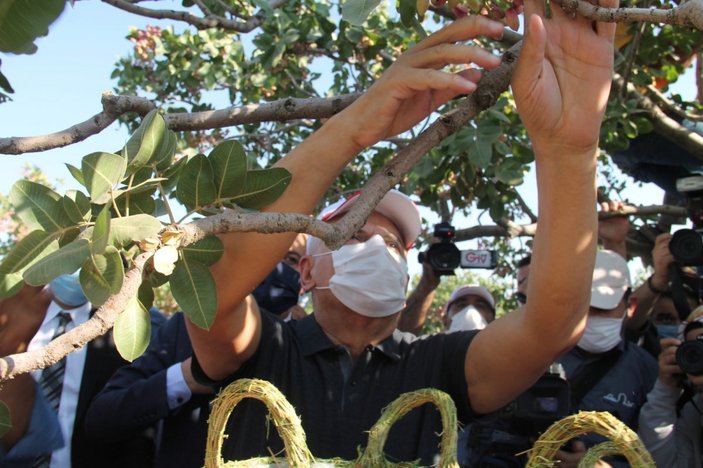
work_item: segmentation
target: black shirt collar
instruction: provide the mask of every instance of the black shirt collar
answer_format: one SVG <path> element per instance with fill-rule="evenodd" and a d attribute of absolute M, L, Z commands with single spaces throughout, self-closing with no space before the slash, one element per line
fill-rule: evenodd
<path fill-rule="evenodd" d="M 305 357 L 330 349 L 335 349 L 337 346 L 329 339 L 315 319 L 314 314 L 311 314 L 295 323 L 296 333 L 300 340 L 300 349 Z M 405 334 L 395 329 L 391 335 L 386 338 L 373 348 L 378 350 L 388 358 L 394 361 L 400 360 L 401 356 L 401 343 Z"/>

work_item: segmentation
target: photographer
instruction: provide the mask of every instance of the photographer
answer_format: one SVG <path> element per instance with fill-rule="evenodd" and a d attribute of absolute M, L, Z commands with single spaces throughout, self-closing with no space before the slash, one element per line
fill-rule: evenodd
<path fill-rule="evenodd" d="M 688 364 L 703 364 L 703 353 L 700 352 L 703 347 L 703 317 L 699 316 L 686 324 L 682 336 L 684 343 L 676 338 L 666 338 L 661 341 L 662 351 L 659 357 L 659 376 L 652 390 L 647 396 L 647 401 L 641 410 L 638 431 L 639 436 L 658 466 L 667 467 L 703 467 L 702 420 L 703 400 L 701 393 L 703 386 L 703 376 L 698 368 L 694 374 L 683 372 L 677 360 L 677 351 L 681 345 L 690 343 L 694 352 L 688 355 L 694 359 L 684 359 L 684 367 Z M 697 315 L 703 310 L 699 307 L 692 315 Z"/>

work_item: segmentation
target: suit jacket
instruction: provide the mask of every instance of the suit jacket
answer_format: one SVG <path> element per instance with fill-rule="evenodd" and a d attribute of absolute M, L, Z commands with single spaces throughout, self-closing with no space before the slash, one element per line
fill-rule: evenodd
<path fill-rule="evenodd" d="M 88 433 L 85 421 L 88 408 L 93 400 L 116 371 L 129 363 L 120 356 L 117 352 L 111 331 L 88 344 L 81 385 L 79 392 L 72 442 L 71 459 L 73 468 L 148 467 L 153 466 L 155 446 L 153 428 L 147 427 L 118 441 L 111 439 L 95 439 Z M 152 310 L 152 336 L 165 319 L 158 311 Z"/>
<path fill-rule="evenodd" d="M 159 330 L 148 350 L 130 365 L 123 367 L 115 373 L 102 391 L 92 402 L 85 421 L 87 432 L 93 441 L 106 440 L 123 440 L 135 432 L 148 428 L 160 421 L 157 453 L 154 467 L 203 467 L 209 403 L 213 395 L 193 395 L 189 401 L 172 411 L 168 406 L 166 386 L 167 369 L 172 365 L 181 362 L 191 356 L 192 350 L 182 313 L 178 313 L 169 319 Z"/>

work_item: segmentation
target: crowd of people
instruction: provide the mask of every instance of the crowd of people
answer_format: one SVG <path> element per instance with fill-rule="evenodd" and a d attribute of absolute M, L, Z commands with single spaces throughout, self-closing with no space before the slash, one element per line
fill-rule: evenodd
<path fill-rule="evenodd" d="M 468 284 L 454 290 L 444 308 L 444 332 L 419 337 L 438 279 L 426 265 L 419 286 L 407 297 L 407 254 L 421 231 L 421 217 L 410 197 L 391 189 L 348 242 L 333 252 L 320 239 L 293 234 L 232 233 L 221 236 L 225 253 L 211 269 L 217 288 L 218 313 L 210 330 L 200 329 L 179 312 L 167 320 L 153 310 L 153 339 L 145 354 L 130 364 L 120 358 L 109 333 L 46 369 L 11 380 L 0 388 L 0 398 L 11 409 L 13 428 L 2 438 L 1 466 L 78 467 L 202 466 L 210 403 L 219 389 L 240 378 L 263 378 L 279 388 L 300 415 L 314 457 L 355 459 L 384 408 L 403 392 L 432 387 L 446 392 L 454 401 L 462 428 L 457 455 L 464 466 L 522 466 L 524 459 L 515 448 L 532 441 L 540 428 L 506 414 L 513 401 L 548 375 L 568 383 L 568 397 L 560 401 L 566 414 L 580 410 L 608 411 L 638 432 L 660 466 L 701 466 L 700 375 L 680 370 L 675 350 L 703 335 L 703 317 L 682 315 L 670 292 L 668 237 L 663 234 L 654 247 L 654 274 L 633 292 L 626 256 L 627 219 L 619 216 L 597 223 L 595 175 L 599 131 L 612 79 L 614 25 L 569 16 L 554 4 L 546 20 L 543 1 L 526 2 L 526 36 L 511 85 L 516 104 L 535 151 L 540 220 L 531 255 L 517 264 L 517 309 L 497 318 L 495 297 L 484 287 Z M 484 17 L 467 17 L 453 22 L 406 51 L 364 95 L 325 124 L 278 163 L 293 174 L 289 188 L 265 211 L 311 213 L 336 177 L 361 149 L 408 129 L 452 98 L 473 92 L 480 77 L 478 68 L 493 69 L 501 59 L 467 40 L 483 36 L 499 38 L 504 27 Z M 5 355 L 36 348 L 88 319 L 93 312 L 75 274 L 58 277 L 45 288 L 29 288 L 0 303 L 0 351 Z M 285 454 L 281 438 L 268 424 L 264 405 L 247 400 L 238 405 L 230 420 L 222 452 L 223 458 L 236 460 Z M 383 450 L 390 463 L 417 460 L 426 465 L 436 464 L 441 423 L 438 412 L 422 406 L 395 423 Z M 561 467 L 577 466 L 587 448 L 602 441 L 588 434 L 567 443 L 557 455 Z M 319 217 L 331 223 L 341 220 L 360 199 L 356 195 L 329 206 Z M 297 304 L 301 292 L 311 293 L 312 313 L 308 314 Z M 442 70 L 448 64 L 473 65 L 457 74 Z M 691 289 L 689 308 L 698 306 L 698 290 Z M 624 458 L 612 457 L 601 463 L 626 466 Z M 602 6 L 617 6 L 615 0 L 601 0 Z"/>

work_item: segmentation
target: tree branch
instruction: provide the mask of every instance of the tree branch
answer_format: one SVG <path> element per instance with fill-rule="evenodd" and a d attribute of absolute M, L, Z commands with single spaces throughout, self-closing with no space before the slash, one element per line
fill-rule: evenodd
<path fill-rule="evenodd" d="M 650 23 L 663 23 L 680 26 L 684 26 L 703 30 L 703 0 L 690 0 L 683 2 L 678 6 L 668 9 L 642 8 L 606 8 L 580 0 L 553 0 L 558 4 L 568 13 L 576 14 L 595 21 L 625 23 L 645 22 Z"/>
<path fill-rule="evenodd" d="M 259 11 L 254 17 L 242 22 L 233 20 L 212 14 L 206 7 L 203 11 L 207 16 L 201 18 L 185 11 L 167 10 L 156 10 L 142 7 L 125 0 L 102 0 L 103 2 L 111 5 L 119 9 L 141 16 L 157 19 L 168 19 L 185 22 L 193 26 L 198 29 L 220 28 L 231 31 L 243 33 L 248 33 L 262 25 L 264 20 L 263 12 Z M 274 0 L 269 3 L 272 9 L 278 8 L 287 2 L 287 0 Z M 198 5 L 200 8 L 200 1 Z"/>
<path fill-rule="evenodd" d="M 352 93 L 329 98 L 288 98 L 265 103 L 231 107 L 219 110 L 188 113 L 175 113 L 163 115 L 167 125 L 173 131 L 188 131 L 227 127 L 236 125 L 274 121 L 285 121 L 299 119 L 315 119 L 328 118 L 342 110 L 359 97 L 361 93 Z M 41 136 L 0 138 L 0 154 L 22 154 L 32 152 L 39 152 L 76 143 L 102 131 L 121 115 L 132 111 L 144 116 L 156 106 L 148 99 L 132 96 L 115 96 L 111 94 L 103 94 L 102 101 L 104 111 L 83 122 L 59 132 Z"/>
<path fill-rule="evenodd" d="M 703 114 L 693 114 L 682 109 L 660 92 L 655 86 L 649 85 L 647 88 L 647 93 L 657 105 L 663 108 L 667 113 L 675 115 L 683 119 L 687 119 L 691 121 L 703 121 Z"/>
<path fill-rule="evenodd" d="M 703 160 L 703 136 L 695 132 L 690 130 L 665 114 L 650 98 L 639 93 L 634 85 L 628 83 L 627 88 L 627 93 L 630 98 L 636 100 L 639 106 L 648 112 L 654 126 L 656 132 L 689 152 L 699 159 Z M 619 75 L 614 74 L 613 86 L 619 90 L 623 85 L 623 80 Z"/>

